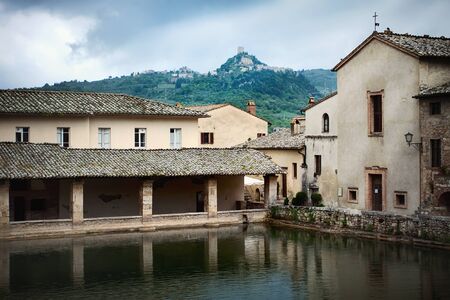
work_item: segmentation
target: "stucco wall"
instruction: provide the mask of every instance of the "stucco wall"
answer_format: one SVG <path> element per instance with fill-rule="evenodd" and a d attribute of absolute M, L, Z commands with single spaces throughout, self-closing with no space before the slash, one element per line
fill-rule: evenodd
<path fill-rule="evenodd" d="M 208 118 L 200 118 L 198 124 L 199 132 L 214 132 L 214 144 L 206 144 L 200 146 L 204 147 L 231 147 L 246 142 L 249 138 L 253 139 L 257 138 L 257 133 L 263 133 L 267 135 L 268 131 L 268 123 L 265 121 L 239 109 L 231 105 L 228 105 L 208 112 L 206 113 L 212 117 Z M 198 143 L 200 144 L 200 134 L 197 135 Z"/>
<path fill-rule="evenodd" d="M 319 188 L 318 192 L 322 195 L 324 205 L 334 207 L 338 205 L 337 196 L 337 152 L 338 138 L 336 138 L 338 130 L 337 111 L 339 94 L 338 94 L 312 107 L 305 112 L 305 134 L 306 156 L 308 185 L 314 181 L 315 165 L 315 155 L 321 155 L 321 174 L 316 178 L 317 182 L 315 183 Z M 323 132 L 323 115 L 328 113 L 329 121 L 329 132 Z"/>
<path fill-rule="evenodd" d="M 450 62 L 443 60 L 437 59 L 429 60 L 421 60 L 419 69 L 420 71 L 419 75 L 420 85 L 423 87 L 431 87 L 436 86 L 447 83 L 450 79 Z"/>
<path fill-rule="evenodd" d="M 295 195 L 296 193 L 302 190 L 302 179 L 304 170 L 301 166 L 303 162 L 303 155 L 299 153 L 299 150 L 260 150 L 272 158 L 273 162 L 282 167 L 287 168 L 287 195 L 291 200 Z M 278 175 L 277 181 L 280 188 L 278 197 L 282 199 L 282 175 Z M 297 163 L 297 178 L 294 178 L 293 163 Z"/>
<path fill-rule="evenodd" d="M 9 115 L 2 115 L 0 119 L 0 141 L 15 141 L 15 137 L 16 127 L 29 127 L 29 142 L 38 143 L 57 143 L 57 127 L 70 127 L 70 147 L 90 148 L 89 142 L 89 117 L 55 116 L 49 117 Z M 97 147 L 97 142 L 94 146 Z"/>
<path fill-rule="evenodd" d="M 419 204 L 419 188 L 420 184 L 419 171 L 419 152 L 405 143 L 404 133 L 410 132 L 419 137 L 419 110 L 417 100 L 411 97 L 419 93 L 419 64 L 418 60 L 382 43 L 373 40 L 337 72 L 339 103 L 337 110 L 338 116 L 339 139 L 338 148 L 338 170 L 339 186 L 344 189 L 344 196 L 340 200 L 340 206 L 362 209 L 366 209 L 365 198 L 365 168 L 375 166 L 386 167 L 386 210 L 401 214 L 411 214 L 416 210 Z M 368 91 L 373 92 L 382 90 L 384 94 L 383 101 L 383 125 L 384 131 L 382 137 L 368 137 Z M 394 191 L 407 191 L 408 209 L 393 208 Z M 347 187 L 357 187 L 359 191 L 359 200 L 357 204 L 347 202 Z"/>
<path fill-rule="evenodd" d="M 11 116 L 3 115 L 0 119 L 0 141 L 15 141 L 15 135 L 16 127 L 30 127 L 29 140 L 31 142 L 40 143 L 44 142 L 53 143 L 57 143 L 57 127 L 70 127 L 70 147 L 81 148 L 98 148 L 98 128 L 111 128 L 111 148 L 134 148 L 134 128 L 147 128 L 147 149 L 170 148 L 170 128 L 182 128 L 182 147 L 198 147 L 199 143 L 199 135 L 197 119 L 193 118 L 182 118 L 178 117 L 166 118 L 145 117 L 133 116 L 115 116 L 73 117 L 63 116 L 59 117 L 31 116 Z"/>

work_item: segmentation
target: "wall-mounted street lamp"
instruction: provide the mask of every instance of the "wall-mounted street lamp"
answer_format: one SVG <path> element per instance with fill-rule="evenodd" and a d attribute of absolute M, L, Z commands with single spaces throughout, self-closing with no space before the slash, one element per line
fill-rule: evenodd
<path fill-rule="evenodd" d="M 414 143 L 412 142 L 413 136 L 413 134 L 409 132 L 408 132 L 404 135 L 405 137 L 406 142 L 410 148 L 411 145 L 415 148 L 420 151 L 422 150 L 422 144 L 421 142 L 417 143 L 418 142 Z"/>

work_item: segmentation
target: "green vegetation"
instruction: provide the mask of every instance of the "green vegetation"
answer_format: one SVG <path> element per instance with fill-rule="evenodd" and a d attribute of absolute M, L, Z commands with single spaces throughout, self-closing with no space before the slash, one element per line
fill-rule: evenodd
<path fill-rule="evenodd" d="M 289 199 L 287 196 L 284 200 L 284 204 L 285 206 L 289 205 Z"/>
<path fill-rule="evenodd" d="M 256 101 L 258 116 L 268 120 L 276 127 L 288 127 L 291 118 L 295 115 L 299 114 L 299 110 L 305 105 L 309 96 L 321 97 L 323 95 L 305 76 L 321 84 L 320 78 L 331 72 L 326 70 L 293 71 L 288 69 L 281 71 L 270 70 L 266 65 L 253 56 L 243 52 L 229 59 L 213 74 L 201 74 L 185 68 L 174 71 L 134 73 L 127 76 L 115 77 L 91 82 L 85 81 L 66 81 L 52 85 L 47 84 L 40 88 L 44 90 L 75 91 L 106 92 L 123 93 L 157 100 L 172 104 L 179 102 L 185 105 L 195 105 L 219 103 L 229 103 L 245 110 L 246 100 L 252 99 Z M 326 76 L 326 82 L 331 80 Z"/>
<path fill-rule="evenodd" d="M 307 202 L 307 194 L 304 192 L 298 192 L 294 198 L 292 200 L 292 205 L 297 206 L 305 206 Z"/>
<path fill-rule="evenodd" d="M 312 193 L 311 195 L 311 199 L 313 206 L 320 206 L 318 207 L 323 206 L 322 201 L 322 197 L 320 193 Z"/>
<path fill-rule="evenodd" d="M 329 70 L 321 69 L 312 69 L 310 70 L 303 70 L 299 73 L 302 75 L 323 95 L 327 95 L 337 90 L 337 84 L 336 73 Z"/>

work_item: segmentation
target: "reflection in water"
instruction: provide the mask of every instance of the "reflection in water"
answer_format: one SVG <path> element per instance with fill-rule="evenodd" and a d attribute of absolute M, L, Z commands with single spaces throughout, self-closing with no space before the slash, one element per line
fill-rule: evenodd
<path fill-rule="evenodd" d="M 46 240 L 2 242 L 0 246 L 0 298 L 22 299 L 27 298 L 144 298 L 184 298 L 188 297 L 209 298 L 333 298 L 363 299 L 368 298 L 409 299 L 450 298 L 447 282 L 450 277 L 450 259 L 446 251 L 416 248 L 409 246 L 286 229 L 266 227 L 261 225 L 252 225 L 247 228 L 240 226 L 215 229 L 193 229 L 165 231 L 149 233 L 135 233 Z"/>

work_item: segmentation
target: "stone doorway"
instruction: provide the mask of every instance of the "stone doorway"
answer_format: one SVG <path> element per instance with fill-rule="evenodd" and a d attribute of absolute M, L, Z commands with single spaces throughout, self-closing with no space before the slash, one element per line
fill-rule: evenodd
<path fill-rule="evenodd" d="M 366 194 L 366 209 L 376 211 L 386 211 L 386 170 L 388 169 L 377 167 L 366 168 Z"/>
<path fill-rule="evenodd" d="M 378 174 L 370 174 L 369 176 L 370 180 L 371 194 L 370 199 L 372 206 L 372 210 L 377 211 L 383 211 L 382 194 L 383 189 L 382 182 L 382 175 Z"/>

